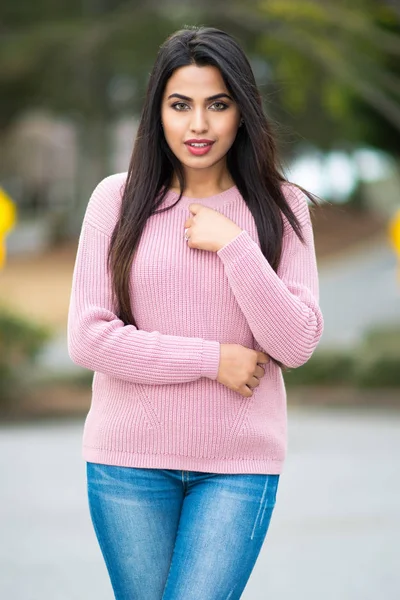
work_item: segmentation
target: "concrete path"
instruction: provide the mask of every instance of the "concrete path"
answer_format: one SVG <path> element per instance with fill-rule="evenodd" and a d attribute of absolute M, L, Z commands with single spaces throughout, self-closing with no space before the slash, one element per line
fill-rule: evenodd
<path fill-rule="evenodd" d="M 323 263 L 319 269 L 320 293 L 320 305 L 324 316 L 325 326 L 323 335 L 320 342 L 320 347 L 350 346 L 359 342 L 365 332 L 372 327 L 383 324 L 400 324 L 400 282 L 398 276 L 398 268 L 395 256 L 389 246 L 381 243 L 377 243 Z"/>
<path fill-rule="evenodd" d="M 399 547 L 400 531 L 400 413 L 387 413 L 374 411 L 310 410 L 296 408 L 289 411 L 289 454 L 278 492 L 277 503 L 266 541 L 244 594 L 243 600 L 395 600 L 400 597 Z M 112 600 L 113 595 L 101 554 L 90 521 L 86 499 L 85 464 L 81 456 L 82 421 L 0 426 L 0 471 L 2 484 L 0 523 L 1 533 L 0 556 L 0 598 L 16 600 Z"/>

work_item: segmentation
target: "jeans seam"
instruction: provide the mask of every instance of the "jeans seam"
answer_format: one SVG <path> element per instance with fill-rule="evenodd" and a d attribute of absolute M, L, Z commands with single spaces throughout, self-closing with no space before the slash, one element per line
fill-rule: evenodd
<path fill-rule="evenodd" d="M 253 528 L 251 535 L 251 539 L 255 538 L 254 537 L 254 534 L 259 516 L 259 515 L 264 503 L 266 503 L 265 498 L 266 496 L 268 499 L 267 493 L 270 480 L 270 478 L 268 474 L 265 482 L 262 496 L 260 501 L 260 505 L 257 514 Z"/>

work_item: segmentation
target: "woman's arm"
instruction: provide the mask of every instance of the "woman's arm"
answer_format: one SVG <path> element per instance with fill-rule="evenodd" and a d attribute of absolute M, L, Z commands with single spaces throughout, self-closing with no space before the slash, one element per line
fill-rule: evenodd
<path fill-rule="evenodd" d="M 258 245 L 245 230 L 217 252 L 223 262 L 230 286 L 256 340 L 265 352 L 288 367 L 296 368 L 309 360 L 321 337 L 323 330 L 323 318 L 319 305 L 319 295 L 318 278 L 312 226 L 305 194 L 297 189 L 288 200 L 300 222 L 305 240 L 305 245 L 301 242 L 291 227 L 286 222 L 280 266 L 276 274 Z"/>
<path fill-rule="evenodd" d="M 111 301 L 111 283 L 106 266 L 110 236 L 97 228 L 100 216 L 96 210 L 103 202 L 109 206 L 115 191 L 115 184 L 111 190 L 112 178 L 107 178 L 97 187 L 92 196 L 82 225 L 73 276 L 67 327 L 69 355 L 74 362 L 88 369 L 110 375 L 130 382 L 148 384 L 170 384 L 190 382 L 202 377 L 217 380 L 220 357 L 220 342 L 193 337 L 165 335 L 157 331 L 150 332 L 138 329 L 132 325 L 126 325 L 115 315 Z"/>

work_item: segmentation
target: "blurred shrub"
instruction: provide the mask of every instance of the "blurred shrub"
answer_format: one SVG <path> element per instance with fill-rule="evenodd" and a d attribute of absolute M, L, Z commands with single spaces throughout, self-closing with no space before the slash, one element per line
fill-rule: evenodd
<path fill-rule="evenodd" d="M 8 309 L 0 307 L 0 409 L 5 407 L 9 403 L 18 399 L 18 395 L 23 391 L 29 369 L 33 367 L 36 357 L 44 345 L 52 336 L 49 329 L 31 322 L 21 316 L 14 314 Z"/>
<path fill-rule="evenodd" d="M 392 356 L 383 355 L 381 356 L 375 356 L 374 358 L 364 362 L 358 371 L 355 378 L 355 384 L 361 387 L 366 388 L 377 387 L 375 388 L 394 387 L 400 387 L 400 359 Z"/>
<path fill-rule="evenodd" d="M 377 328 L 370 330 L 366 336 L 360 349 L 360 358 L 358 366 L 355 373 L 355 384 L 361 387 L 400 387 L 400 327 L 388 326 L 384 328 Z"/>
<path fill-rule="evenodd" d="M 400 325 L 388 325 L 384 327 L 379 327 L 373 328 L 366 333 L 363 342 L 363 346 L 369 349 L 388 350 L 400 353 Z"/>
<path fill-rule="evenodd" d="M 319 385 L 323 384 L 330 385 L 338 385 L 347 384 L 351 382 L 354 376 L 355 364 L 355 359 L 353 354 L 336 351 L 316 351 L 310 360 L 303 366 L 292 370 L 288 370 L 285 376 L 285 381 L 290 385 Z"/>
<path fill-rule="evenodd" d="M 350 385 L 362 388 L 391 388 L 400 387 L 400 326 L 388 326 L 370 330 L 365 336 L 360 345 L 350 351 L 336 351 L 317 350 L 311 359 L 304 365 L 294 370 L 288 370 L 284 376 L 287 385 L 324 385 L 333 386 Z"/>

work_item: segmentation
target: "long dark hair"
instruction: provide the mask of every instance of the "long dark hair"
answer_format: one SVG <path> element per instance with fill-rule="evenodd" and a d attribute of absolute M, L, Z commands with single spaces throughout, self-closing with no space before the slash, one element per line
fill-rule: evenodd
<path fill-rule="evenodd" d="M 166 83 L 176 69 L 193 64 L 200 66 L 210 65 L 218 67 L 228 90 L 238 105 L 244 124 L 239 128 L 234 142 L 227 154 L 227 166 L 231 176 L 254 218 L 262 251 L 276 272 L 279 264 L 282 246 L 283 230 L 282 212 L 286 217 L 301 241 L 304 242 L 299 222 L 290 208 L 281 189 L 282 183 L 287 181 L 279 171 L 276 146 L 270 125 L 263 111 L 262 100 L 249 62 L 239 44 L 227 32 L 211 27 L 186 27 L 168 37 L 160 47 L 148 82 L 146 94 L 122 198 L 119 219 L 112 234 L 108 257 L 108 267 L 111 273 L 113 294 L 118 316 L 124 323 L 136 325 L 131 306 L 129 288 L 130 273 L 134 254 L 147 220 L 152 214 L 169 210 L 179 202 L 185 188 L 185 178 L 182 166 L 167 144 L 161 124 L 161 105 Z M 172 205 L 157 211 L 170 186 L 175 171 L 180 184 L 180 194 L 178 200 Z M 314 197 L 308 192 L 297 185 L 315 203 Z"/>

